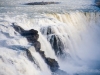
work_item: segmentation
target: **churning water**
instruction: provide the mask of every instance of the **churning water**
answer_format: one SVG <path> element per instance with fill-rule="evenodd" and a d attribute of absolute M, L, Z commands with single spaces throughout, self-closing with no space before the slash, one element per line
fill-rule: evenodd
<path fill-rule="evenodd" d="M 95 5 L 94 0 L 52 0 L 55 1 L 60 2 L 60 4 L 44 5 L 30 6 L 24 5 L 24 3 L 40 1 L 41 0 L 35 0 L 37 1 L 31 0 L 1 0 L 0 3 L 0 75 L 51 75 L 51 72 L 49 68 L 40 55 L 34 49 L 34 47 L 30 48 L 30 44 L 25 37 L 24 37 L 20 35 L 13 29 L 12 24 L 13 23 L 15 23 L 26 30 L 33 29 L 38 30 L 39 34 L 39 40 L 41 44 L 41 50 L 45 51 L 45 55 L 58 61 L 60 68 L 61 69 L 65 71 L 70 75 L 76 74 L 83 75 L 100 75 L 100 25 L 100 15 L 99 8 L 94 6 Z M 52 35 L 59 37 L 59 38 L 63 44 L 64 49 L 63 49 L 66 56 L 64 57 L 56 56 L 56 55 L 53 48 L 52 50 L 52 44 L 50 43 L 50 39 L 52 39 Z M 20 46 L 22 47 L 29 48 L 29 49 L 32 54 L 32 55 L 36 60 L 40 67 L 40 69 L 37 68 L 36 64 L 32 63 L 27 57 L 27 56 L 25 52 L 26 51 L 20 50 Z M 48 31 L 48 27 L 52 28 L 51 29 L 52 34 L 48 35 L 47 33 Z M 51 0 L 43 0 L 46 1 L 53 1 Z"/>

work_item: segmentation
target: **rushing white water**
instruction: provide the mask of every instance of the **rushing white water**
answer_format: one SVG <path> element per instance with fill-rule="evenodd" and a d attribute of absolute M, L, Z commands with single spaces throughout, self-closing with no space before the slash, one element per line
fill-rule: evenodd
<path fill-rule="evenodd" d="M 54 59 L 58 61 L 60 68 L 60 69 L 65 71 L 70 75 L 76 74 L 83 75 L 100 75 L 100 58 L 99 60 L 100 54 L 100 39 L 99 41 L 100 33 L 100 15 L 99 8 L 95 7 L 94 4 L 94 0 L 67 0 L 53 0 L 53 1 L 57 2 L 61 2 L 60 4 L 56 5 L 55 4 L 43 6 L 26 6 L 22 4 L 29 2 L 35 2 L 32 0 L 1 0 L 0 5 L 0 75 L 51 75 L 50 69 L 49 68 L 40 55 L 35 51 L 34 47 L 30 47 L 30 44 L 25 37 L 21 36 L 20 34 L 16 32 L 12 26 L 12 23 L 15 23 L 26 30 L 33 29 L 38 30 L 39 36 L 38 42 L 39 40 L 41 44 L 41 50 L 45 52 L 46 57 L 49 57 Z M 58 38 L 57 42 L 61 41 L 62 44 L 64 48 L 62 48 L 66 56 L 64 57 L 56 56 L 56 54 L 52 46 L 54 44 L 50 44 L 50 40 L 52 39 L 52 35 L 54 35 Z M 25 50 L 21 49 L 21 47 L 24 48 L 29 48 L 29 50 L 36 61 L 36 64 L 29 60 L 28 58 Z M 52 28 L 51 29 L 50 33 L 48 33 L 48 28 Z M 37 63 L 40 68 L 37 68 Z M 36 1 L 40 1 L 42 0 L 38 0 Z M 48 1 L 47 0 L 43 0 L 46 1 Z M 52 1 L 52 0 L 48 0 L 50 1 Z"/>
<path fill-rule="evenodd" d="M 56 34 L 62 36 L 60 35 L 64 36 L 60 39 L 63 39 L 63 43 L 64 42 L 66 46 L 65 50 L 70 54 L 73 59 L 74 57 L 74 64 L 72 65 L 70 65 L 71 61 L 69 64 L 68 59 L 66 62 L 68 63 L 64 63 L 63 64 L 67 64 L 66 65 L 62 65 L 62 64 L 61 62 L 62 68 L 68 72 L 68 71 L 71 72 L 71 73 L 77 71 L 75 72 L 79 72 L 81 71 L 89 73 L 89 72 L 94 75 L 97 75 L 93 73 L 99 73 L 99 70 L 97 69 L 96 68 L 99 68 L 99 64 L 100 60 L 98 59 L 100 54 L 99 53 L 100 39 L 99 41 L 100 32 L 99 27 L 100 29 L 100 20 L 99 22 L 100 17 L 100 13 L 98 12 L 94 13 L 96 12 L 75 12 L 77 13 L 69 12 L 71 13 L 61 14 L 46 14 L 50 17 L 61 22 L 61 23 L 65 23 L 63 24 L 56 24 L 60 26 L 56 26 L 52 27 L 54 34 Z M 95 70 L 92 69 L 94 69 L 95 67 Z"/>
<path fill-rule="evenodd" d="M 25 75 L 29 74 L 32 75 L 30 74 L 37 75 L 40 73 L 35 67 L 33 63 L 29 61 L 28 60 L 25 55 L 24 52 L 15 51 L 7 48 L 2 48 L 4 47 L 0 48 L 1 52 L 0 50 L 0 75 Z"/>
<path fill-rule="evenodd" d="M 32 54 L 32 55 L 35 59 L 38 65 L 39 62 L 39 65 L 40 69 L 36 67 L 36 64 L 35 64 L 28 59 L 25 51 L 24 50 L 20 50 L 20 46 L 25 47 L 29 47 L 29 45 L 26 39 L 27 38 L 21 37 L 17 32 L 17 36 L 15 33 L 16 33 L 13 28 L 13 27 L 10 26 L 10 21 L 5 21 L 3 22 L 4 21 L 0 22 L 0 37 L 1 35 L 0 42 L 0 75 L 33 75 L 31 74 L 36 75 L 40 75 L 44 74 L 43 75 L 47 74 L 51 75 L 49 68 L 48 69 L 47 65 L 39 54 L 35 51 L 34 47 L 29 48 L 29 49 Z"/>
<path fill-rule="evenodd" d="M 45 14 L 39 15 L 38 13 L 38 16 L 36 15 L 31 16 L 31 18 L 27 15 L 10 16 L 1 16 L 0 20 L 2 21 L 0 22 L 1 28 L 0 26 L 1 34 L 1 39 L 0 44 L 2 48 L 2 46 L 5 47 L 0 49 L 2 49 L 0 53 L 1 57 L 1 63 L 4 65 L 0 65 L 3 68 L 0 73 L 6 75 L 6 73 L 10 75 L 14 75 L 12 74 L 15 73 L 20 75 L 27 74 L 31 75 L 32 74 L 37 75 L 41 72 L 34 66 L 34 63 L 30 62 L 26 57 L 26 56 L 23 51 L 17 51 L 10 49 L 6 48 L 9 46 L 14 45 L 19 45 L 26 46 L 27 48 L 28 43 L 26 39 L 25 38 L 20 36 L 18 33 L 16 35 L 14 30 L 11 26 L 10 27 L 11 23 L 16 22 L 18 25 L 27 30 L 33 28 L 39 31 L 39 40 L 42 46 L 41 50 L 45 51 L 46 56 L 48 57 L 55 58 L 59 63 L 61 69 L 64 70 L 70 74 L 76 73 L 83 74 L 99 74 L 99 54 L 100 56 L 99 50 L 100 42 L 99 38 L 100 34 L 100 20 L 99 22 L 100 17 L 100 13 L 98 12 L 83 12 L 75 11 L 77 12 L 73 12 L 62 14 L 56 14 L 58 13 L 50 14 Z M 62 41 L 64 45 L 64 50 L 67 55 L 68 55 L 66 60 L 57 59 L 57 58 L 54 53 L 54 51 L 51 46 L 49 42 L 46 38 L 51 38 L 50 35 L 47 35 L 47 27 L 51 25 L 53 34 L 58 35 Z M 33 56 L 34 57 L 35 57 L 39 64 L 43 72 L 50 74 L 49 71 L 49 70 L 44 62 L 40 56 L 35 52 L 31 52 Z M 15 65 L 10 68 L 14 70 L 13 72 L 8 70 L 7 66 L 11 66 L 9 65 Z M 45 30 L 43 34 L 42 35 L 40 31 L 42 27 Z M 22 65 L 20 63 L 24 64 L 23 65 L 23 67 L 18 67 Z M 6 69 L 6 72 L 4 72 L 4 69 Z M 18 66 L 16 66 L 16 61 L 17 63 Z M 31 70 L 27 70 L 30 69 L 31 66 Z M 33 69 L 34 71 L 34 72 L 32 71 Z M 3 34 L 6 33 L 5 35 Z M 4 60 L 5 58 L 5 62 Z M 47 72 L 48 70 L 48 73 Z"/>

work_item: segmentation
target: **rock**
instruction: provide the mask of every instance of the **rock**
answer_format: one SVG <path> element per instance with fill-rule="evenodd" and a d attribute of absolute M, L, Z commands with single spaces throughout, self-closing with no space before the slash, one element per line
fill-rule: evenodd
<path fill-rule="evenodd" d="M 52 74 L 54 75 L 70 75 L 68 74 L 64 71 L 59 69 Z"/>
<path fill-rule="evenodd" d="M 26 5 L 43 5 L 54 4 L 59 4 L 59 2 L 45 2 L 41 1 L 43 2 L 34 2 L 24 4 Z"/>
<path fill-rule="evenodd" d="M 31 35 L 27 35 L 26 37 L 29 42 L 32 43 L 38 40 L 39 36 L 38 34 L 34 35 L 33 34 Z"/>
<path fill-rule="evenodd" d="M 29 60 L 35 64 L 36 64 L 37 68 L 40 69 L 40 67 L 38 63 L 34 57 L 33 57 L 31 53 L 27 48 L 26 50 L 26 54 Z"/>
<path fill-rule="evenodd" d="M 56 35 L 54 29 L 56 28 L 52 26 L 48 26 L 46 27 L 42 27 L 40 30 L 43 35 L 47 35 L 47 38 L 55 52 L 56 55 L 61 57 L 65 57 L 66 55 L 66 53 L 64 53 L 64 45 L 62 41 L 59 36 L 60 35 Z"/>
<path fill-rule="evenodd" d="M 47 58 L 46 57 L 45 61 L 49 66 L 51 71 L 54 72 L 58 70 L 59 66 L 56 60 L 55 59 Z"/>
<path fill-rule="evenodd" d="M 46 57 L 44 51 L 38 51 L 42 58 L 45 59 L 46 59 Z"/>
<path fill-rule="evenodd" d="M 58 56 L 64 54 L 63 52 L 64 48 L 64 45 L 59 37 L 60 36 L 54 35 L 52 35 L 49 41 L 50 41 L 50 43 L 55 52 L 56 55 Z"/>
<path fill-rule="evenodd" d="M 51 58 L 47 58 L 44 53 L 44 51 L 39 51 L 39 53 L 44 60 L 50 68 L 51 71 L 54 72 L 58 70 L 59 66 L 56 60 Z"/>
<path fill-rule="evenodd" d="M 47 58 L 44 53 L 44 51 L 39 51 L 39 53 L 46 63 L 50 68 L 51 71 L 54 72 L 58 70 L 59 66 L 56 60 L 51 58 Z"/>
<path fill-rule="evenodd" d="M 44 53 L 44 51 L 39 51 L 39 53 L 46 63 L 50 68 L 51 71 L 54 72 L 58 70 L 59 66 L 56 60 L 51 58 L 46 57 Z"/>
<path fill-rule="evenodd" d="M 18 26 L 13 23 L 11 24 L 13 24 L 13 28 L 20 34 L 23 36 L 25 36 L 29 42 L 37 41 L 39 37 L 38 32 L 38 31 L 33 29 L 29 30 L 25 30 L 19 26 Z"/>
<path fill-rule="evenodd" d="M 16 31 L 21 34 L 21 33 L 25 31 L 24 29 L 14 23 L 12 23 L 12 25 L 15 30 Z"/>
<path fill-rule="evenodd" d="M 29 30 L 25 30 L 19 26 L 14 23 L 12 23 L 13 28 L 19 33 L 23 36 L 35 35 L 38 34 L 38 31 L 33 29 Z"/>
<path fill-rule="evenodd" d="M 40 30 L 42 34 L 47 35 L 54 34 L 54 30 L 52 29 L 55 29 L 51 26 L 47 26 L 49 27 L 42 27 Z"/>
<path fill-rule="evenodd" d="M 33 29 L 29 30 L 27 30 L 26 32 L 26 30 L 21 33 L 19 33 L 23 36 L 37 35 L 38 33 L 38 31 Z"/>
<path fill-rule="evenodd" d="M 47 58 L 44 53 L 44 51 L 40 51 L 41 47 L 41 45 L 39 41 L 37 41 L 39 37 L 38 33 L 39 32 L 33 29 L 27 31 L 22 28 L 19 26 L 13 24 L 14 29 L 23 36 L 26 37 L 28 41 L 32 43 L 32 44 L 35 48 L 36 51 L 39 52 L 39 53 L 44 60 L 50 68 L 52 72 L 54 72 L 58 70 L 59 69 L 59 65 L 56 60 L 51 58 Z M 52 46 L 55 50 L 56 54 L 57 53 L 60 51 L 61 54 L 63 52 L 60 50 L 64 49 L 60 47 L 63 46 L 62 43 L 58 37 L 54 35 L 55 36 L 52 36 L 50 41 L 52 45 Z M 38 61 L 37 63 L 34 57 L 33 57 L 31 53 L 28 49 L 23 49 L 26 50 L 26 52 L 28 59 L 36 64 L 38 68 L 40 68 L 38 64 Z M 52 29 L 49 29 L 49 32 L 46 34 L 50 34 L 52 32 L 50 30 Z M 20 48 L 22 49 L 24 48 Z"/>
<path fill-rule="evenodd" d="M 26 52 L 27 56 L 30 61 L 34 62 L 34 60 L 32 56 L 30 51 L 27 49 Z"/>
<path fill-rule="evenodd" d="M 41 45 L 39 41 L 34 41 L 33 44 L 34 48 L 35 46 L 36 51 L 40 51 L 41 47 Z"/>

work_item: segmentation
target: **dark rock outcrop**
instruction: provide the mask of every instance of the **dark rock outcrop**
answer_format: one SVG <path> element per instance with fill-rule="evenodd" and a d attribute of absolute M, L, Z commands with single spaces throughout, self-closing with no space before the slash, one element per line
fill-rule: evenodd
<path fill-rule="evenodd" d="M 12 25 L 15 30 L 16 31 L 21 34 L 21 33 L 25 31 L 24 29 L 19 26 L 18 26 L 14 23 L 12 23 Z"/>
<path fill-rule="evenodd" d="M 33 57 L 32 57 L 31 53 L 27 48 L 26 52 L 27 56 L 30 61 L 35 62 Z"/>
<path fill-rule="evenodd" d="M 59 68 L 59 66 L 56 60 L 55 59 L 47 58 L 46 57 L 45 61 L 49 66 L 52 72 L 54 72 L 58 70 Z"/>
<path fill-rule="evenodd" d="M 43 2 L 34 2 L 24 4 L 26 5 L 43 5 L 54 4 L 59 4 L 59 2 L 45 2 L 41 1 Z"/>
<path fill-rule="evenodd" d="M 44 60 L 46 59 L 45 52 L 43 51 L 38 51 L 41 56 Z"/>
<path fill-rule="evenodd" d="M 38 31 L 33 29 L 29 30 L 25 30 L 19 26 L 18 26 L 13 23 L 13 27 L 17 32 L 23 36 L 25 36 L 28 40 L 30 42 L 37 41 L 38 37 L 39 39 Z"/>
<path fill-rule="evenodd" d="M 38 63 L 34 57 L 32 56 L 31 52 L 27 49 L 26 48 L 26 53 L 29 60 L 35 64 L 38 69 L 41 69 Z"/>
<path fill-rule="evenodd" d="M 39 37 L 38 31 L 33 29 L 29 30 L 25 30 L 19 26 L 18 26 L 13 23 L 13 27 L 18 33 L 27 38 L 27 39 L 31 44 L 32 42 L 33 47 L 34 46 L 37 51 L 39 51 L 41 47 L 41 45 L 39 41 L 37 41 Z"/>
<path fill-rule="evenodd" d="M 62 55 L 62 53 L 63 55 L 64 45 L 59 37 L 60 36 L 54 35 L 52 35 L 49 41 L 50 41 L 51 45 L 54 50 L 56 55 Z"/>
<path fill-rule="evenodd" d="M 25 36 L 29 42 L 33 42 L 34 40 L 34 42 L 38 40 L 39 36 L 38 34 L 34 34 L 36 35 L 32 34 L 33 35 L 28 34 L 26 35 L 28 36 Z M 33 30 L 33 29 L 32 28 L 32 30 Z M 23 35 L 22 34 L 22 36 L 23 36 Z"/>
<path fill-rule="evenodd" d="M 29 30 L 25 30 L 19 26 L 18 26 L 13 23 L 13 27 L 18 33 L 27 38 L 27 39 L 31 44 L 32 42 L 32 46 L 34 46 L 36 51 L 38 52 L 47 64 L 49 67 L 51 71 L 56 73 L 57 72 L 62 70 L 59 70 L 59 65 L 57 61 L 55 59 L 49 58 L 45 56 L 45 52 L 40 50 L 41 49 L 41 45 L 39 41 L 37 41 L 39 37 L 38 32 L 38 31 L 33 29 Z M 53 37 L 52 35 L 52 39 L 50 41 L 53 45 L 53 47 L 56 51 L 57 54 L 60 50 L 60 53 L 61 55 L 62 53 L 62 51 L 61 51 L 63 48 L 61 47 L 63 47 L 62 43 L 58 37 L 54 35 Z M 35 59 L 36 58 L 34 58 L 29 50 L 24 48 L 24 49 L 26 52 L 26 54 L 29 60 L 35 63 L 39 69 L 38 61 L 37 63 Z M 49 31 L 48 34 L 52 32 L 50 31 Z M 21 49 L 23 49 L 22 47 Z M 52 43 L 53 42 L 55 43 Z"/>
<path fill-rule="evenodd" d="M 36 51 L 40 51 L 41 47 L 41 45 L 39 41 L 34 41 L 32 45 L 35 47 Z"/>
<path fill-rule="evenodd" d="M 40 30 L 43 35 L 47 35 L 47 38 L 55 52 L 55 53 L 57 56 L 61 56 L 65 55 L 64 50 L 64 45 L 62 41 L 59 36 L 60 35 L 56 35 L 54 29 L 54 27 L 49 26 L 47 27 L 42 27 Z"/>
<path fill-rule="evenodd" d="M 42 27 L 40 30 L 42 34 L 47 35 L 54 34 L 53 27 L 49 26 L 47 27 Z"/>
<path fill-rule="evenodd" d="M 55 59 L 49 58 L 45 56 L 44 51 L 39 51 L 39 53 L 41 56 L 41 58 L 42 56 L 44 60 L 47 64 L 48 65 L 49 65 L 51 71 L 54 72 L 58 70 L 59 69 L 59 65 L 57 61 Z"/>

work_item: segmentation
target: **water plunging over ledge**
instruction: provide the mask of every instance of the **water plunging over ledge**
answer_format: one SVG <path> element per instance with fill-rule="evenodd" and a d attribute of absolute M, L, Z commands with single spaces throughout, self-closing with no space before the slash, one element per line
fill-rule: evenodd
<path fill-rule="evenodd" d="M 58 74 L 60 75 L 64 75 L 65 73 L 71 75 L 100 75 L 100 58 L 99 60 L 100 54 L 100 39 L 99 41 L 100 33 L 100 9 L 97 7 L 92 5 L 96 3 L 94 3 L 94 0 L 79 0 L 81 1 L 75 0 L 74 2 L 71 0 L 57 0 L 57 2 L 61 2 L 61 4 L 57 4 L 57 5 L 54 4 L 42 6 L 41 5 L 33 6 L 21 5 L 24 3 L 28 3 L 33 1 L 31 0 L 20 0 L 16 1 L 14 0 L 10 0 L 8 3 L 8 0 L 1 0 L 0 6 L 0 75 L 49 75 L 53 74 L 51 70 L 50 70 L 54 65 L 57 69 L 57 63 L 59 64 L 59 69 L 62 71 L 58 71 L 54 73 L 54 75 Z M 25 30 L 28 31 L 32 29 L 38 31 L 38 35 L 36 35 L 36 37 L 32 36 L 33 34 L 29 36 L 22 36 L 27 34 L 26 33 L 22 35 L 15 30 L 12 25 L 14 24 L 18 26 L 19 26 Z M 32 42 L 28 40 L 33 40 L 37 38 L 38 36 L 38 39 L 34 45 L 34 47 L 30 47 L 32 46 Z M 55 65 L 50 63 L 52 63 L 52 61 L 57 61 Z M 46 63 L 43 57 L 44 56 L 47 58 Z M 39 52 L 35 51 L 37 50 L 42 50 Z M 20 29 L 19 27 L 19 31 L 20 33 Z M 40 49 L 40 45 L 41 43 L 41 47 Z M 28 49 L 29 51 L 25 50 Z M 37 42 L 38 46 L 36 44 Z M 55 59 L 53 60 L 50 59 Z"/>

